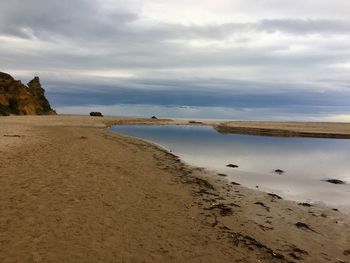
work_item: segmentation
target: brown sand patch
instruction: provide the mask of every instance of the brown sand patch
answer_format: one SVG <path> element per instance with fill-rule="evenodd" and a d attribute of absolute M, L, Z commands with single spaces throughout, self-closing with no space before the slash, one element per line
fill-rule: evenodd
<path fill-rule="evenodd" d="M 70 116 L 0 117 L 0 186 L 0 262 L 259 262 L 294 262 L 298 260 L 305 262 L 333 262 L 337 260 L 350 261 L 348 252 L 350 241 L 350 224 L 347 217 L 339 212 L 317 206 L 308 207 L 276 198 L 270 195 L 228 183 L 220 177 L 206 173 L 203 169 L 186 166 L 175 156 L 148 143 L 129 137 L 105 131 L 106 125 L 122 119 Z M 315 231 L 307 231 L 295 225 L 300 221 Z M 22 137 L 5 137 L 4 134 L 18 134 Z M 268 209 L 256 204 L 262 202 Z M 141 118 L 138 123 L 148 121 Z"/>

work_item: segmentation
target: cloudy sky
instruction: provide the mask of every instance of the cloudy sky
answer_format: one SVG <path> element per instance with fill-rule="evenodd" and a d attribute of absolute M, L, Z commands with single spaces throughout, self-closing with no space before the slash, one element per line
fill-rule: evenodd
<path fill-rule="evenodd" d="M 101 110 L 110 115 L 150 115 L 197 118 L 266 119 L 350 121 L 350 1 L 340 0 L 178 0 L 59 0 L 2 0 L 0 12 L 0 69 L 27 83 L 34 74 L 40 76 L 51 103 L 61 113 L 86 113 L 92 110 Z"/>

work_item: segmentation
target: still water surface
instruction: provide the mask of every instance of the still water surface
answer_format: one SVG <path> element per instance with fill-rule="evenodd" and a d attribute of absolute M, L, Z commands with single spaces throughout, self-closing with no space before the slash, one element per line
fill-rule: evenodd
<path fill-rule="evenodd" d="M 254 189 L 258 186 L 259 190 L 277 193 L 287 199 L 306 202 L 318 202 L 342 209 L 346 212 L 350 211 L 350 176 L 350 140 L 334 139 L 294 138 L 286 138 L 228 134 L 221 134 L 211 127 L 199 126 L 159 126 L 131 125 L 129 126 L 113 126 L 112 130 L 128 135 L 152 141 L 170 150 L 184 161 L 192 165 L 206 168 L 213 171 L 226 174 L 228 180 L 237 182 Z M 336 185 L 322 181 L 331 178 L 338 179 L 348 182 L 344 185 Z M 274 173 L 275 168 L 286 171 L 281 175 Z M 238 165 L 238 168 L 229 168 L 225 166 L 230 163 Z"/>

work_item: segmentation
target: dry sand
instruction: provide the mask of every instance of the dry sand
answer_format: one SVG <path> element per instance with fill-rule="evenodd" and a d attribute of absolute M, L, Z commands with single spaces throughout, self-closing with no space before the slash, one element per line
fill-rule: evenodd
<path fill-rule="evenodd" d="M 0 262 L 243 262 L 350 262 L 350 221 L 348 216 L 334 210 L 317 206 L 304 206 L 237 185 L 231 184 L 202 169 L 186 166 L 175 156 L 149 143 L 105 130 L 111 123 L 184 124 L 188 121 L 154 120 L 115 118 L 97 118 L 72 116 L 0 117 Z"/>

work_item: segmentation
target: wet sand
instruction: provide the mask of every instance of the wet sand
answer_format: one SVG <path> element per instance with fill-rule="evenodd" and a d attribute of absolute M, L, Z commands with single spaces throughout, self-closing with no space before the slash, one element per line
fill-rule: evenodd
<path fill-rule="evenodd" d="M 226 133 L 249 134 L 254 135 L 277 136 L 286 137 L 302 137 L 325 138 L 333 138 L 350 139 L 350 123 L 332 123 L 322 122 L 324 123 L 316 122 L 279 122 L 257 121 L 230 121 L 232 122 L 227 122 L 216 124 L 215 123 L 215 127 L 219 132 Z"/>
<path fill-rule="evenodd" d="M 350 221 L 348 216 L 330 208 L 302 205 L 281 199 L 277 196 L 248 189 L 239 185 L 228 183 L 220 177 L 198 168 L 185 165 L 175 156 L 147 142 L 107 131 L 106 126 L 113 124 L 185 124 L 189 121 L 154 120 L 117 118 L 98 118 L 74 116 L 26 116 L 24 117 L 0 117 L 0 262 L 302 262 L 350 262 Z M 207 124 L 214 125 L 219 123 L 212 122 Z"/>

